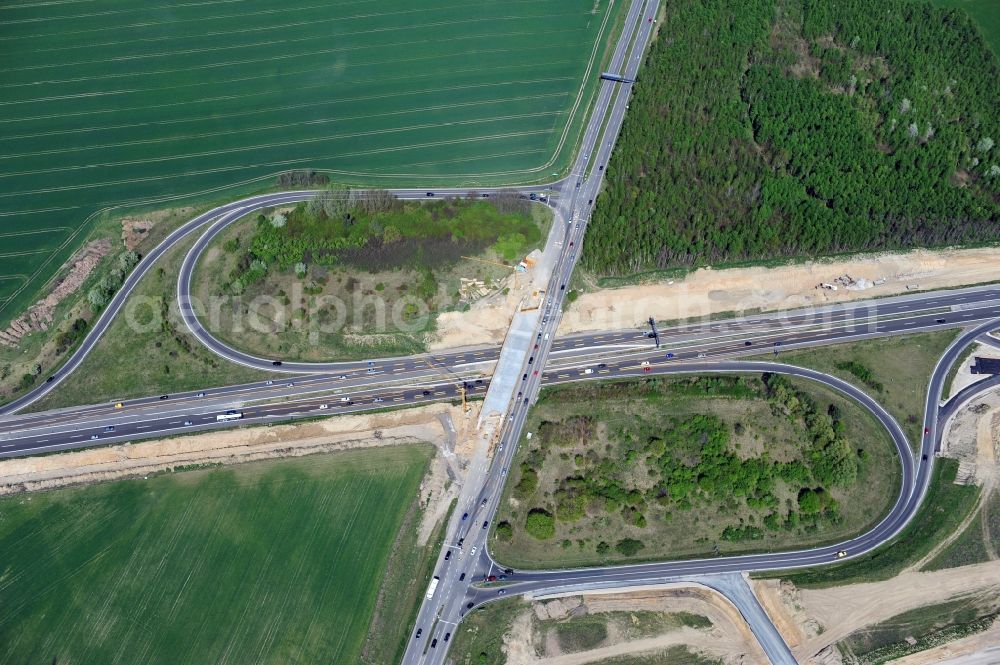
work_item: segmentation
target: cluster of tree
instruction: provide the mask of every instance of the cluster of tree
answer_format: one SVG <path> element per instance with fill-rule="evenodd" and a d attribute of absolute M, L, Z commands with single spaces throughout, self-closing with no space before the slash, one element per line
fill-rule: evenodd
<path fill-rule="evenodd" d="M 525 522 L 525 531 L 534 538 L 541 540 L 552 538 L 555 533 L 555 518 L 551 513 L 542 508 L 533 508 L 528 512 Z"/>
<path fill-rule="evenodd" d="M 838 407 L 831 404 L 825 413 L 818 412 L 815 402 L 809 394 L 796 390 L 786 377 L 768 373 L 764 378 L 772 402 L 790 414 L 803 418 L 812 444 L 808 454 L 810 471 L 815 479 L 824 485 L 837 486 L 849 486 L 856 481 L 862 455 L 861 450 L 855 450 L 844 437 L 844 427 Z"/>
<path fill-rule="evenodd" d="M 626 275 L 650 269 L 852 251 L 988 241 L 1000 237 L 1000 155 L 997 151 L 1000 65 L 965 12 L 902 0 L 872 3 L 867 0 L 683 0 L 666 6 L 665 28 L 651 47 L 590 225 L 582 259 L 586 268 L 602 275 Z"/>
<path fill-rule="evenodd" d="M 876 379 L 870 368 L 856 361 L 840 361 L 835 364 L 836 368 L 849 373 L 856 377 L 866 385 L 876 391 L 881 393 L 884 388 L 883 384 Z"/>
<path fill-rule="evenodd" d="M 314 170 L 294 170 L 284 172 L 278 175 L 277 180 L 278 186 L 284 188 L 293 188 L 317 186 L 326 186 L 329 182 L 329 178 L 326 174 L 318 172 Z"/>
<path fill-rule="evenodd" d="M 760 539 L 767 530 L 815 529 L 822 523 L 840 520 L 839 507 L 825 488 L 849 486 L 856 481 L 862 456 L 846 441 L 840 411 L 833 405 L 821 412 L 810 394 L 799 391 L 783 376 L 767 374 L 758 379 L 727 377 L 675 381 L 671 387 L 694 394 L 707 390 L 766 399 L 780 417 L 791 417 L 802 429 L 801 459 L 784 462 L 775 461 L 766 454 L 746 459 L 735 453 L 731 437 L 744 431 L 742 423 L 728 424 L 713 413 L 666 418 L 659 424 L 641 422 L 607 426 L 609 443 L 603 455 L 594 446 L 574 456 L 575 472 L 560 479 L 554 489 L 539 486 L 539 473 L 551 452 L 599 439 L 596 434 L 602 421 L 592 415 L 569 415 L 557 421 L 542 421 L 520 467 L 513 495 L 530 506 L 544 496 L 549 507 L 535 509 L 534 517 L 529 514 L 534 533 L 554 533 L 556 523 L 571 524 L 596 513 L 618 514 L 624 524 L 643 529 L 651 512 L 663 517 L 673 511 L 737 500 L 759 521 L 729 525 L 721 535 L 726 540 Z M 622 391 L 644 390 L 648 398 L 660 390 L 659 381 L 638 381 L 614 385 Z M 798 505 L 780 505 L 780 493 L 798 492 Z M 556 397 L 561 401 L 571 400 L 573 391 L 564 391 Z M 652 483 L 636 480 L 645 477 L 653 479 Z"/>
<path fill-rule="evenodd" d="M 498 523 L 496 527 L 495 534 L 497 538 L 508 543 L 513 537 L 513 527 L 509 521 L 504 520 Z"/>
<path fill-rule="evenodd" d="M 56 352 L 59 356 L 64 353 L 84 337 L 89 327 L 89 323 L 87 319 L 78 317 L 72 322 L 68 328 L 60 332 L 56 337 Z"/>
<path fill-rule="evenodd" d="M 115 293 L 120 288 L 128 274 L 132 271 L 139 262 L 141 257 L 136 252 L 129 250 L 119 254 L 112 269 L 105 275 L 88 291 L 87 298 L 92 309 L 95 313 L 108 304 Z"/>
<path fill-rule="evenodd" d="M 630 557 L 634 556 L 645 547 L 644 543 L 640 540 L 629 538 L 618 540 L 613 549 L 623 556 Z M 596 547 L 597 554 L 601 556 L 606 556 L 612 549 L 611 545 L 604 541 L 600 541 Z"/>
<path fill-rule="evenodd" d="M 540 231 L 530 216 L 530 211 L 513 206 L 506 196 L 497 196 L 490 199 L 457 198 L 437 199 L 425 202 L 402 202 L 388 191 L 379 189 L 357 191 L 329 188 L 285 214 L 259 215 L 253 234 L 247 243 L 232 239 L 224 243 L 224 249 L 238 255 L 225 288 L 239 294 L 248 286 L 262 280 L 269 270 L 306 272 L 309 265 L 327 266 L 344 263 L 367 269 L 405 266 L 440 266 L 452 263 L 465 254 L 480 252 L 493 243 L 498 243 L 498 251 L 512 259 L 540 237 Z"/>
<path fill-rule="evenodd" d="M 38 376 L 41 376 L 42 369 L 40 364 L 35 364 L 32 369 L 32 370 L 23 374 L 16 387 L 16 391 L 24 391 L 33 386 Z"/>

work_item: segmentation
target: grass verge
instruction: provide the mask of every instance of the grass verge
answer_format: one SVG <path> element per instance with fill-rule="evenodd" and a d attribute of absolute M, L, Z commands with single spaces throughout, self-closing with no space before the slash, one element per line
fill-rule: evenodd
<path fill-rule="evenodd" d="M 898 421 L 904 429 L 911 444 L 918 449 L 922 434 L 922 421 L 928 382 L 938 359 L 958 334 L 954 329 L 938 332 L 872 339 L 849 343 L 783 352 L 778 356 L 777 361 L 822 371 L 852 383 L 875 397 Z M 858 376 L 863 374 L 868 380 L 864 380 Z"/>
<path fill-rule="evenodd" d="M 503 649 L 503 637 L 510 629 L 515 618 L 530 607 L 527 602 L 519 598 L 514 598 L 490 603 L 471 612 L 462 620 L 453 636 L 448 658 L 456 665 L 505 665 L 506 655 Z"/>
<path fill-rule="evenodd" d="M 52 320 L 47 330 L 37 330 L 24 335 L 14 349 L 0 344 L 0 399 L 9 400 L 37 385 L 63 365 L 77 348 L 96 319 L 95 309 L 86 296 L 92 288 L 111 279 L 117 268 L 119 256 L 125 251 L 121 244 L 123 222 L 128 216 L 119 215 L 101 220 L 83 244 L 99 243 L 110 247 L 110 251 L 99 260 L 89 275 L 73 292 L 66 295 L 51 311 Z M 138 241 L 134 249 L 140 256 L 150 251 L 171 231 L 212 206 L 205 205 L 200 207 L 184 207 L 164 209 L 152 213 L 145 217 L 144 234 L 135 233 Z M 68 336 L 64 334 L 79 320 L 85 322 L 84 334 Z M 73 272 L 68 264 L 60 271 L 54 284 L 59 283 Z M 37 374 L 32 381 L 25 380 L 25 374 L 34 374 L 37 369 Z"/>
<path fill-rule="evenodd" d="M 423 512 L 414 501 L 408 511 L 399 530 L 392 548 L 361 657 L 360 662 L 371 665 L 401 662 L 409 639 L 413 631 L 413 625 L 444 538 L 444 534 L 451 515 L 451 510 L 435 529 L 425 545 L 421 546 L 416 541 Z"/>
<path fill-rule="evenodd" d="M 957 567 L 979 563 L 991 560 L 991 555 L 987 548 L 987 541 L 990 537 L 988 524 L 990 504 L 996 500 L 997 491 L 993 491 L 990 497 L 984 499 L 978 512 L 958 537 L 920 570 L 930 571 Z"/>
<path fill-rule="evenodd" d="M 818 588 L 842 584 L 866 582 L 889 579 L 928 553 L 939 542 L 954 531 L 970 512 L 978 499 L 979 487 L 953 484 L 959 466 L 956 460 L 940 458 L 936 462 L 926 497 L 921 507 L 908 526 L 889 543 L 858 559 L 844 563 L 799 571 L 768 573 L 760 577 L 778 577 L 789 580 L 798 586 Z"/>
<path fill-rule="evenodd" d="M 708 658 L 701 654 L 695 653 L 683 646 L 675 646 L 660 652 L 635 655 L 623 656 L 591 662 L 591 665 L 722 665 L 723 660 Z"/>
<path fill-rule="evenodd" d="M 184 240 L 161 257 L 159 264 L 141 280 L 117 317 L 81 365 L 47 396 L 30 407 L 34 412 L 63 407 L 247 382 L 273 377 L 271 373 L 263 372 L 229 362 L 208 351 L 187 329 L 176 308 L 176 279 L 184 255 L 195 241 L 193 237 Z"/>

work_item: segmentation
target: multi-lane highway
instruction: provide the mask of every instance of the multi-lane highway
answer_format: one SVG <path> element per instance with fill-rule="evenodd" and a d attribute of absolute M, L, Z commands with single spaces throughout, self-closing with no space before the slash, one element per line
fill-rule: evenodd
<path fill-rule="evenodd" d="M 839 560 L 838 553 L 845 550 L 848 558 L 854 558 L 885 544 L 906 526 L 919 509 L 928 488 L 934 451 L 940 444 L 939 419 L 948 408 L 939 408 L 944 382 L 949 370 L 967 346 L 997 326 L 1000 321 L 995 319 L 965 331 L 949 346 L 936 365 L 928 387 L 924 421 L 925 431 L 917 457 L 913 456 L 905 434 L 892 416 L 870 396 L 847 382 L 819 372 L 778 363 L 725 361 L 712 364 L 712 372 L 771 372 L 794 375 L 820 382 L 844 394 L 868 409 L 887 430 L 896 446 L 902 470 L 900 495 L 889 513 L 869 531 L 850 540 L 806 550 L 755 554 L 739 556 L 566 570 L 512 571 L 491 560 L 485 543 L 467 556 L 440 563 L 437 573 L 444 580 L 450 572 L 474 583 L 467 585 L 460 615 L 487 602 L 518 594 L 546 594 L 597 588 L 618 588 L 690 579 L 705 575 L 736 572 L 785 570 L 833 563 Z M 614 377 L 639 376 L 655 374 L 705 373 L 705 366 L 698 364 L 665 362 L 645 368 L 631 360 L 621 363 L 608 363 L 606 367 Z M 480 528 L 480 522 L 490 522 L 496 506 L 490 499 L 479 505 L 458 506 L 456 511 L 473 511 L 466 526 L 454 535 L 466 543 Z M 495 498 L 500 494 L 505 477 L 493 473 L 481 496 Z M 498 453 L 493 467 L 505 470 L 513 460 L 513 450 L 511 446 Z M 508 580 L 501 584 L 481 584 L 485 575 L 507 573 Z M 997 382 L 988 379 L 976 385 L 979 391 L 991 389 Z M 597 379 L 594 374 L 564 379 L 570 381 Z M 446 630 L 451 624 L 445 622 L 440 630 Z M 454 546 L 457 540 L 445 545 Z"/>
<path fill-rule="evenodd" d="M 474 463 L 459 500 L 460 504 L 446 530 L 446 537 L 453 543 L 464 533 L 463 543 L 471 557 L 486 550 L 489 521 L 497 507 L 507 466 L 519 439 L 531 403 L 541 384 L 540 367 L 545 367 L 560 318 L 566 291 L 579 252 L 595 199 L 603 181 L 604 167 L 619 133 L 631 91 L 631 86 L 604 81 L 599 90 L 577 157 L 559 200 L 561 216 L 567 221 L 565 230 L 553 228 L 552 232 L 563 236 L 557 240 L 560 248 L 546 292 L 547 296 L 540 315 L 532 354 L 517 371 L 511 390 L 510 400 L 498 442 L 497 453 L 490 468 L 484 470 L 479 459 Z M 468 604 L 466 597 L 471 580 L 455 566 L 441 565 L 447 557 L 446 552 L 439 560 L 435 575 L 440 589 L 424 600 L 417 616 L 417 627 L 427 633 L 422 643 L 414 632 L 403 658 L 404 665 L 423 663 L 434 665 L 443 662 L 447 648 L 448 636 L 460 620 Z M 607 70 L 634 80 L 654 24 L 659 0 L 632 0 L 617 44 Z"/>
<path fill-rule="evenodd" d="M 167 251 L 204 226 L 214 221 L 212 228 L 216 232 L 223 226 L 260 209 L 297 203 L 314 197 L 318 192 L 313 189 L 259 195 L 213 208 L 179 227 L 146 255 L 129 275 L 89 331 L 87 336 L 63 365 L 49 376 L 46 381 L 19 398 L 0 407 L 0 416 L 15 413 L 37 401 L 50 392 L 66 377 L 76 370 L 105 333 L 113 320 L 119 314 L 138 283 Z M 185 320 L 202 342 L 221 355 L 239 363 L 259 368 L 290 373 L 320 370 L 314 364 L 290 362 L 287 367 L 275 366 L 272 359 L 258 358 L 230 349 L 207 333 L 191 314 L 192 308 L 188 297 L 192 264 L 187 264 L 187 272 L 182 272 L 178 284 L 179 305 Z M 426 200 L 427 190 L 396 189 L 390 191 L 400 199 Z M 445 188 L 434 190 L 435 196 L 460 196 L 467 193 L 468 189 Z M 338 363 L 326 364 L 326 371 L 356 367 L 358 363 Z M 557 191 L 561 183 L 532 187 L 531 191 Z M 499 192 L 503 188 L 477 188 L 482 194 L 489 195 Z M 203 249 L 206 241 L 203 236 L 195 246 Z"/>
<path fill-rule="evenodd" d="M 187 432 L 234 425 L 215 422 L 215 416 L 229 409 L 243 409 L 246 423 L 311 417 L 333 413 L 409 405 L 431 400 L 457 399 L 458 384 L 467 383 L 469 396 L 482 396 L 500 351 L 495 346 L 436 353 L 426 358 L 410 357 L 346 364 L 340 372 L 287 376 L 241 385 L 213 387 L 182 393 L 103 403 L 44 412 L 8 416 L 0 421 L 0 458 Z M 966 325 L 1000 319 L 1000 287 L 990 286 L 922 294 L 803 312 L 781 312 L 727 320 L 660 328 L 662 346 L 657 350 L 648 330 L 636 329 L 576 334 L 555 339 L 543 364 L 536 360 L 541 384 L 572 379 L 589 366 L 598 378 L 608 378 L 611 370 L 599 367 L 600 362 L 629 358 L 670 363 L 701 362 L 706 371 L 716 366 L 713 361 L 786 351 L 802 347 Z M 341 403 L 346 396 L 352 404 Z"/>
<path fill-rule="evenodd" d="M 846 305 L 663 327 L 658 348 L 646 329 L 593 332 L 555 338 L 565 294 L 608 161 L 628 105 L 630 85 L 604 81 L 599 87 L 579 152 L 567 179 L 526 191 L 550 190 L 556 217 L 547 248 L 558 247 L 528 354 L 513 376 L 500 377 L 510 392 L 496 448 L 474 457 L 460 503 L 446 531 L 446 543 L 434 571 L 440 582 L 419 613 L 403 663 L 442 663 L 452 632 L 470 608 L 497 598 L 501 589 L 476 583 L 499 566 L 488 555 L 488 530 L 531 403 L 543 385 L 573 381 L 698 372 L 780 372 L 821 382 L 862 404 L 886 427 L 899 452 L 903 483 L 893 510 L 866 533 L 848 541 L 809 550 L 566 571 L 516 571 L 502 590 L 509 595 L 594 586 L 626 586 L 721 572 L 772 570 L 832 563 L 841 549 L 853 558 L 886 542 L 912 519 L 925 494 L 942 416 L 938 404 L 946 373 L 968 343 L 1000 324 L 1000 287 L 992 286 L 902 296 Z M 201 252 L 223 227 L 256 210 L 309 199 L 315 192 L 297 191 L 261 195 L 218 207 L 185 223 L 143 258 L 67 363 L 39 388 L 0 409 L 0 458 L 208 429 L 458 399 L 460 390 L 474 398 L 488 391 L 502 349 L 488 347 L 359 362 L 305 363 L 248 355 L 217 340 L 199 322 L 190 297 L 191 277 Z M 120 311 L 138 282 L 165 252 L 190 235 L 205 229 L 185 257 L 177 285 L 177 299 L 186 324 L 205 346 L 230 361 L 274 372 L 272 380 L 29 414 L 13 415 L 46 394 L 77 368 Z M 770 355 L 805 346 L 971 325 L 948 349 L 935 369 L 927 394 L 924 440 L 915 459 L 898 424 L 877 402 L 849 383 L 821 373 L 775 362 L 737 360 L 737 356 Z M 631 0 L 621 35 L 606 68 L 634 80 L 654 24 L 657 0 Z M 399 198 L 427 199 L 428 190 L 393 190 Z M 962 399 L 999 382 L 990 379 L 962 392 Z M 462 195 L 466 190 L 434 189 L 433 196 Z M 219 414 L 239 412 L 240 418 L 219 422 Z"/>

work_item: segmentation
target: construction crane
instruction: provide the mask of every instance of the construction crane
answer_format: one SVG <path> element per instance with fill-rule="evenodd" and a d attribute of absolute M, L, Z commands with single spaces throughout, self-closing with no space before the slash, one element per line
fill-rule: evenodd
<path fill-rule="evenodd" d="M 463 256 L 461 258 L 491 265 L 498 266 L 507 270 L 517 271 L 519 269 L 515 266 L 511 266 L 503 263 L 475 257 Z"/>
<path fill-rule="evenodd" d="M 467 401 L 467 393 L 464 380 L 461 380 L 461 377 L 457 377 L 449 368 L 436 366 L 429 357 L 421 356 L 421 360 L 433 370 L 438 371 L 442 371 L 446 374 L 454 377 L 460 381 L 453 384 L 457 389 L 461 397 L 463 414 L 467 414 L 470 410 L 470 407 Z"/>

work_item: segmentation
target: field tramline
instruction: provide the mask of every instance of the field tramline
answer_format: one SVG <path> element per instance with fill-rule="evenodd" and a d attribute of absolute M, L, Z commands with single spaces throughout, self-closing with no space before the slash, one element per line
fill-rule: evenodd
<path fill-rule="evenodd" d="M 621 8 L 620 3 L 567 0 L 456 3 L 452 0 L 430 0 L 417 6 L 398 0 L 318 3 L 314 0 L 154 3 L 127 8 L 110 0 L 75 3 L 26 2 L 0 7 L 3 99 L 0 108 L 0 325 L 18 315 L 86 236 L 102 209 L 209 192 L 237 185 L 267 187 L 278 172 L 303 168 L 327 170 L 333 179 L 350 184 L 477 186 L 543 180 L 565 167 L 594 86 L 594 77 Z"/>

